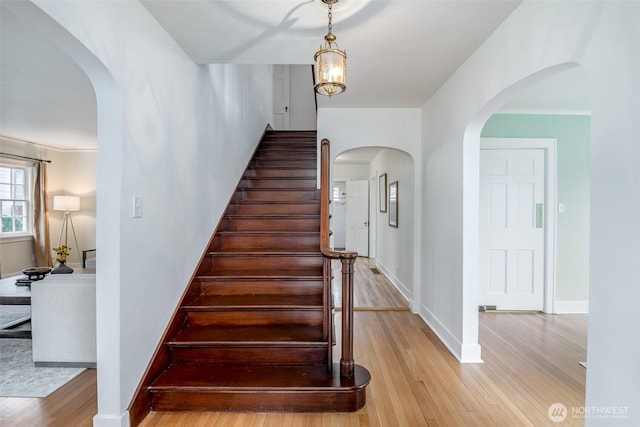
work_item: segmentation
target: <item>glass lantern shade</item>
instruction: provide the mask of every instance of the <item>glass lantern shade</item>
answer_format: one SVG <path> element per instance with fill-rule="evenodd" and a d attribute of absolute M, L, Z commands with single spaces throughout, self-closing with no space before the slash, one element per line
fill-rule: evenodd
<path fill-rule="evenodd" d="M 314 55 L 315 65 L 315 78 L 316 84 L 314 88 L 316 92 L 321 95 L 330 96 L 344 92 L 346 89 L 346 77 L 347 73 L 346 58 L 346 52 L 330 46 L 321 49 Z"/>

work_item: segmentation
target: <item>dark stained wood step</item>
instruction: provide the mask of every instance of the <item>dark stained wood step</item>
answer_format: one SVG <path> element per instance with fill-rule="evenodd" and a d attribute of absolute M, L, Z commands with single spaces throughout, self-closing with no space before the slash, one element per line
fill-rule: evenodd
<path fill-rule="evenodd" d="M 257 152 L 257 156 L 261 158 L 295 158 L 306 159 L 310 158 L 317 159 L 317 152 L 316 147 L 304 148 L 298 147 L 294 149 L 294 148 L 279 146 L 260 147 Z"/>
<path fill-rule="evenodd" d="M 214 238 L 209 250 L 226 251 L 231 251 L 246 250 L 250 248 L 261 251 L 266 250 L 277 251 L 281 250 L 291 251 L 292 247 L 297 250 L 308 251 L 317 250 L 320 246 L 320 236 L 318 232 L 265 231 L 219 231 Z"/>
<path fill-rule="evenodd" d="M 317 172 L 315 168 L 287 168 L 281 167 L 275 168 L 262 167 L 258 168 L 247 169 L 243 177 L 252 178 L 256 178 L 265 177 L 263 178 L 281 177 L 288 178 L 292 180 L 299 178 L 316 178 Z"/>
<path fill-rule="evenodd" d="M 274 295 L 278 296 L 289 295 L 322 295 L 323 288 L 322 277 L 318 276 L 296 277 L 278 275 L 269 276 L 199 276 L 195 279 L 200 283 L 200 292 L 204 295 L 219 295 L 223 296 L 242 295 Z"/>
<path fill-rule="evenodd" d="M 293 309 L 322 308 L 322 295 L 224 295 L 218 296 L 205 294 L 198 297 L 184 306 L 185 310 L 190 311 L 225 311 L 243 309 Z"/>
<path fill-rule="evenodd" d="M 310 307 L 298 308 L 286 307 L 268 308 L 246 307 L 230 307 L 226 310 L 204 310 L 203 308 L 193 311 L 185 308 L 188 324 L 193 327 L 224 326 L 230 327 L 241 326 L 271 326 L 275 325 L 282 326 L 316 326 L 321 327 L 323 319 L 323 311 L 321 306 L 319 307 Z"/>
<path fill-rule="evenodd" d="M 320 201 L 316 199 L 310 200 L 294 202 L 256 201 L 237 201 L 229 205 L 227 212 L 228 214 L 243 215 L 260 215 L 264 216 L 281 215 L 320 215 Z"/>
<path fill-rule="evenodd" d="M 186 311 L 189 326 L 222 326 L 226 325 L 230 327 L 241 325 L 309 325 L 318 326 L 322 325 L 322 295 L 290 296 L 275 296 L 271 295 L 263 296 L 218 296 L 204 295 L 197 298 L 182 308 Z"/>
<path fill-rule="evenodd" d="M 239 411 L 318 412 L 351 412 L 362 408 L 366 401 L 365 388 L 370 381 L 370 373 L 365 369 L 356 364 L 354 377 L 350 379 L 341 378 L 339 366 L 335 365 L 332 372 L 327 372 L 326 366 L 319 365 L 301 366 L 262 366 L 258 365 L 221 367 L 214 365 L 199 367 L 184 365 L 173 365 L 162 374 L 149 389 L 151 393 L 151 403 L 153 410 L 159 411 L 182 410 L 219 411 L 235 410 Z"/>
<path fill-rule="evenodd" d="M 257 151 L 261 152 L 261 150 L 286 150 L 310 152 L 317 157 L 317 143 L 314 141 L 310 142 L 298 141 L 278 141 L 274 140 L 262 145 Z"/>
<path fill-rule="evenodd" d="M 259 157 L 255 157 L 251 162 L 250 166 L 254 168 L 266 167 L 267 168 L 277 168 L 281 167 L 296 168 L 302 168 L 317 169 L 317 160 L 314 158 L 303 159 L 281 158 Z"/>
<path fill-rule="evenodd" d="M 300 342 L 315 342 L 322 341 L 322 328 L 314 326 L 305 326 L 297 325 L 291 326 L 275 325 L 264 325 L 260 326 L 254 325 L 238 325 L 219 327 L 212 326 L 206 327 L 199 326 L 187 327 L 180 331 L 174 338 L 168 342 L 172 345 L 211 345 L 224 343 L 237 345 L 244 343 L 254 344 L 259 343 Z"/>
<path fill-rule="evenodd" d="M 248 188 L 275 189 L 316 189 L 316 178 L 298 178 L 292 179 L 288 177 L 271 177 L 269 178 L 261 177 L 259 178 L 245 178 L 240 181 L 239 188 L 243 189 Z"/>
<path fill-rule="evenodd" d="M 316 325 L 312 326 L 306 325 L 253 325 L 213 326 L 205 327 L 198 325 L 190 325 L 167 343 L 170 349 L 174 363 L 183 364 L 192 364 L 196 361 L 204 364 L 213 363 L 236 364 L 241 363 L 278 365 L 283 364 L 326 364 L 328 355 L 326 342 L 322 338 L 322 328 Z"/>
<path fill-rule="evenodd" d="M 209 269 L 218 275 L 218 270 L 223 271 L 258 271 L 263 270 L 263 274 L 276 272 L 280 270 L 288 270 L 292 272 L 308 269 L 314 269 L 322 271 L 323 261 L 323 257 L 320 252 L 210 252 L 206 255 L 209 260 Z"/>
<path fill-rule="evenodd" d="M 274 190 L 266 189 L 238 189 L 234 196 L 234 201 L 262 201 L 285 202 L 301 202 L 315 200 L 319 197 L 318 191 L 314 189 L 288 189 L 285 188 Z"/>
<path fill-rule="evenodd" d="M 221 224 L 223 231 L 280 231 L 303 232 L 319 232 L 319 218 L 315 215 L 292 215 L 288 217 L 275 215 L 267 216 L 239 215 L 227 215 Z"/>

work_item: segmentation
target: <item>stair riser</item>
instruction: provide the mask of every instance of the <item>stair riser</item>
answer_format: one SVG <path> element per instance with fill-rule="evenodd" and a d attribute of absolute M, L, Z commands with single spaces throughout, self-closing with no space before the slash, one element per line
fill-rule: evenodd
<path fill-rule="evenodd" d="M 209 312 L 187 312 L 187 323 L 192 326 L 250 326 L 273 325 L 300 325 L 315 326 L 322 325 L 323 315 L 322 308 L 317 309 L 301 310 L 245 310 L 231 311 Z"/>
<path fill-rule="evenodd" d="M 266 202 L 262 203 L 244 204 L 240 203 L 231 205 L 228 210 L 228 214 L 243 215 L 320 215 L 320 204 L 315 202 L 309 203 L 270 203 Z"/>
<path fill-rule="evenodd" d="M 307 218 L 297 218 L 293 219 L 287 218 L 271 218 L 267 217 L 261 218 L 251 218 L 234 217 L 225 219 L 223 225 L 225 231 L 274 231 L 307 232 L 320 232 L 319 220 L 313 217 Z"/>
<path fill-rule="evenodd" d="M 295 178 L 297 179 L 276 179 L 261 178 L 257 179 L 243 179 L 240 183 L 238 188 L 245 189 L 251 188 L 254 189 L 299 189 L 316 190 L 316 182 L 315 178 L 311 179 Z"/>
<path fill-rule="evenodd" d="M 258 389 L 241 391 L 225 390 L 214 392 L 186 391 L 152 391 L 151 404 L 154 411 L 213 411 L 288 412 L 355 412 L 366 404 L 366 392 L 363 388 L 355 390 L 338 391 L 330 389 L 325 391 L 321 390 L 312 390 L 303 392 L 276 390 L 278 389 Z"/>
<path fill-rule="evenodd" d="M 242 255 L 240 254 L 224 255 L 219 253 L 209 253 L 211 271 L 222 270 L 264 270 L 268 272 L 274 273 L 280 270 L 290 270 L 298 268 L 316 268 L 322 271 L 323 259 L 321 255 L 317 256 L 281 255 L 268 256 L 257 254 Z"/>
<path fill-rule="evenodd" d="M 312 152 L 317 155 L 317 146 L 316 142 L 292 141 L 269 141 L 261 145 L 260 150 L 265 149 L 287 150 L 296 151 Z"/>
<path fill-rule="evenodd" d="M 277 177 L 300 178 L 311 178 L 315 179 L 317 174 L 316 168 L 302 169 L 269 168 L 261 168 L 257 169 L 250 169 L 246 171 L 244 176 L 250 178 L 270 178 Z"/>
<path fill-rule="evenodd" d="M 310 150 L 306 149 L 279 148 L 271 147 L 267 148 L 263 147 L 258 150 L 257 155 L 258 157 L 267 158 L 282 158 L 303 159 L 316 158 L 317 154 L 315 149 Z"/>
<path fill-rule="evenodd" d="M 251 161 L 254 168 L 266 167 L 267 168 L 276 168 L 280 167 L 291 168 L 303 168 L 316 169 L 317 165 L 317 161 L 314 159 L 308 159 L 304 160 L 300 159 L 289 159 L 291 160 L 284 159 L 258 158 Z"/>
<path fill-rule="evenodd" d="M 317 200 L 318 195 L 316 190 L 247 190 L 243 191 L 241 190 L 236 192 L 233 200 L 250 201 L 291 202 L 299 201 L 302 202 Z"/>
<path fill-rule="evenodd" d="M 207 295 L 308 295 L 321 295 L 323 291 L 323 286 L 322 279 L 314 280 L 278 280 L 256 279 L 212 279 L 210 280 L 201 280 L 200 285 L 202 294 Z"/>
<path fill-rule="evenodd" d="M 210 250 L 254 250 L 277 249 L 281 250 L 295 248 L 302 251 L 311 251 L 319 249 L 320 242 L 320 238 L 319 234 L 294 236 L 284 234 L 278 235 L 261 236 L 251 235 L 246 236 L 241 234 L 225 235 L 218 234 L 214 239 Z"/>
<path fill-rule="evenodd" d="M 323 364 L 327 363 L 327 346 L 304 346 L 300 345 L 284 346 L 277 346 L 263 345 L 265 346 L 219 347 L 171 347 L 171 356 L 174 363 L 181 364 L 189 364 L 193 363 L 204 364 L 227 364 L 238 365 L 247 363 L 261 365 L 292 365 Z"/>

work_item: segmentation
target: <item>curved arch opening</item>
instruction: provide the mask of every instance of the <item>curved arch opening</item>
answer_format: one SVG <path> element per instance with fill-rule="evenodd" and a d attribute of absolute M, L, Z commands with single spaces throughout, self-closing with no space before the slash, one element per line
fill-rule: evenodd
<path fill-rule="evenodd" d="M 15 14 L 35 32 L 42 34 L 63 51 L 85 72 L 93 87 L 97 104 L 97 140 L 98 152 L 97 156 L 96 235 L 96 326 L 98 393 L 98 413 L 95 418 L 118 416 L 126 417 L 121 408 L 120 395 L 120 291 L 120 225 L 122 162 L 122 133 L 123 125 L 122 102 L 116 82 L 104 64 L 82 43 L 42 9 L 30 2 L 10 2 L 3 5 Z"/>
<path fill-rule="evenodd" d="M 414 231 L 416 202 L 415 197 L 415 163 L 413 157 L 405 151 L 390 147 L 372 146 L 348 149 L 341 152 L 335 157 L 333 167 L 333 183 L 332 222 L 334 247 L 357 251 L 369 268 L 374 268 L 383 273 L 395 288 L 391 294 L 391 299 L 387 301 L 367 299 L 355 304 L 361 307 L 408 307 L 415 298 L 414 259 L 413 251 L 415 235 Z M 391 192 L 397 189 L 397 198 L 390 198 Z"/>
<path fill-rule="evenodd" d="M 486 192 L 481 192 L 482 179 L 481 166 L 481 147 L 485 148 L 483 156 L 496 150 L 488 150 L 489 145 L 481 145 L 481 139 L 489 137 L 501 138 L 491 148 L 502 147 L 505 154 L 511 150 L 522 151 L 527 144 L 522 138 L 530 138 L 531 145 L 545 144 L 541 138 L 546 138 L 550 145 L 543 149 L 543 166 L 548 173 L 544 178 L 544 204 L 540 204 L 539 222 L 534 225 L 544 230 L 544 243 L 542 247 L 544 255 L 542 299 L 538 302 L 546 313 L 580 310 L 579 308 L 554 308 L 557 302 L 556 239 L 558 228 L 556 202 L 567 196 L 568 190 L 586 177 L 586 183 L 582 182 L 585 197 L 579 201 L 581 213 L 586 229 L 572 239 L 583 242 L 588 249 L 589 233 L 588 229 L 589 205 L 588 195 L 590 143 L 587 139 L 580 147 L 582 159 L 581 170 L 575 171 L 576 165 L 567 163 L 571 161 L 570 150 L 575 149 L 579 138 L 590 134 L 590 115 L 579 116 L 574 112 L 529 110 L 516 112 L 501 109 L 520 94 L 570 70 L 582 71 L 577 63 L 564 63 L 544 69 L 523 79 L 499 93 L 481 109 L 469 123 L 464 134 L 463 152 L 464 160 L 464 226 L 463 243 L 464 253 L 463 276 L 463 341 L 478 343 L 479 315 L 479 305 L 487 303 L 479 299 L 479 292 L 488 288 L 489 263 L 487 252 L 480 248 L 491 233 L 481 218 L 481 213 L 487 210 Z M 468 361 L 480 361 L 480 346 L 477 344 Z M 588 299 L 588 272 L 587 281 L 577 293 Z M 586 250 L 581 264 L 588 269 L 588 254 Z M 578 130 L 563 130 L 562 126 L 580 126 Z M 575 261 L 562 258 L 559 263 L 570 263 Z M 555 161 L 556 145 L 558 156 L 563 160 Z M 568 245 L 569 238 L 563 235 Z M 583 303 L 586 311 L 587 301 Z M 567 226 L 561 223 L 561 229 Z M 556 184 L 556 176 L 560 177 Z"/>

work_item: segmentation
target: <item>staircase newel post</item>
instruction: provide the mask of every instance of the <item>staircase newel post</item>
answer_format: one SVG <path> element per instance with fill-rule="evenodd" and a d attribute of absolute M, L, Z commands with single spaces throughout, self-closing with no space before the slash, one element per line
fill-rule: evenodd
<path fill-rule="evenodd" d="M 340 373 L 342 377 L 353 378 L 355 364 L 353 354 L 353 287 L 354 265 L 355 257 L 341 257 L 342 269 L 342 356 L 340 362 Z"/>

